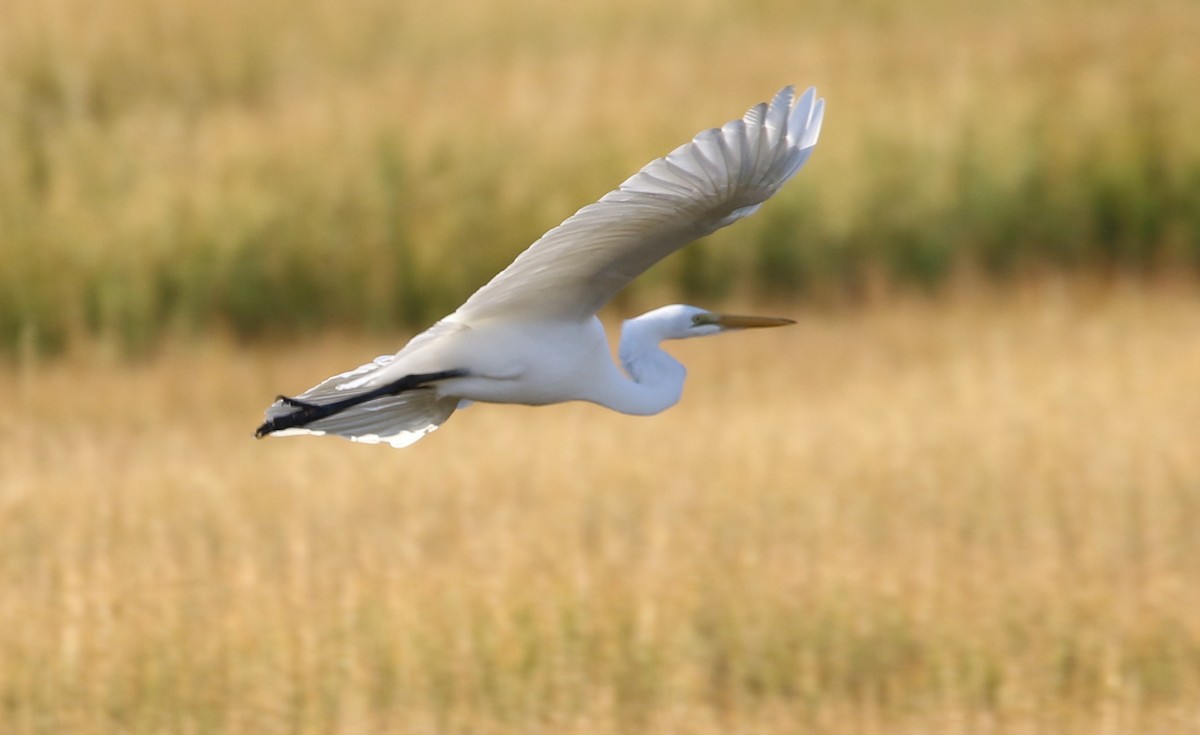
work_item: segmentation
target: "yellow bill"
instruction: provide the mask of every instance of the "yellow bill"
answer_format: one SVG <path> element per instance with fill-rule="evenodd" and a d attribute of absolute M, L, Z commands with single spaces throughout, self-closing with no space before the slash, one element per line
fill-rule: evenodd
<path fill-rule="evenodd" d="M 719 314 L 713 314 L 712 323 L 726 329 L 742 329 L 776 327 L 794 324 L 794 320 L 786 318 Z"/>

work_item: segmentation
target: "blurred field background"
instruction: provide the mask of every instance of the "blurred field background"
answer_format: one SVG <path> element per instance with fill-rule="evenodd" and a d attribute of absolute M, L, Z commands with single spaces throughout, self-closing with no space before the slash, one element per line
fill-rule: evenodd
<path fill-rule="evenodd" d="M 456 415 L 442 430 L 403 451 L 327 439 L 249 439 L 265 397 L 340 368 L 348 354 L 375 354 L 391 344 L 331 337 L 303 346 L 304 359 L 224 345 L 175 350 L 142 363 L 74 358 L 3 378 L 21 389 L 0 407 L 0 726 L 5 733 L 768 733 L 1125 733 L 1173 735 L 1200 731 L 1200 457 L 1197 451 L 1200 303 L 1190 291 L 1045 286 L 803 315 L 792 329 L 679 343 L 674 350 L 692 369 L 683 403 L 661 416 L 639 420 L 580 404 L 537 409 L 476 405 Z"/>
<path fill-rule="evenodd" d="M 1193 1 L 1096 2 L 639 2 L 284 0 L 21 0 L 0 4 L 0 733 L 1079 733 L 1200 733 L 1200 296 L 1200 13 Z M 635 419 L 576 404 L 539 410 L 476 405 L 415 446 L 400 452 L 330 440 L 250 440 L 267 400 L 386 351 L 457 304 L 543 231 L 700 129 L 722 123 L 786 83 L 817 85 L 829 104 L 821 145 L 803 173 L 760 213 L 654 269 L 610 310 L 613 318 L 677 298 L 799 318 L 797 327 L 672 345 L 692 371 L 682 405 L 658 418 Z"/>
<path fill-rule="evenodd" d="M 383 330 L 421 326 L 452 308 L 541 232 L 702 128 L 719 125 L 786 83 L 818 86 L 829 101 L 829 125 L 811 169 L 756 218 L 671 262 L 638 287 L 710 299 L 747 293 L 853 299 L 884 284 L 933 288 L 964 269 L 1010 278 L 1045 269 L 1152 272 L 1200 269 L 1200 16 L 1191 0 L 1132 2 L 819 2 L 617 1 L 584 6 L 537 0 L 498 4 L 467 0 L 211 0 L 18 0 L 0 8 L 0 352 L 55 352 L 84 336 L 96 336 L 134 354 L 151 349 L 165 334 L 227 329 L 241 335 L 296 334 L 335 326 Z"/>

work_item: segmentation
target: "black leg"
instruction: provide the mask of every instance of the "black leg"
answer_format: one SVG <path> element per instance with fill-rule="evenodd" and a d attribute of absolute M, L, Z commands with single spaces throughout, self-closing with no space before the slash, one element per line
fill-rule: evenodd
<path fill-rule="evenodd" d="M 313 422 L 336 414 L 358 405 L 380 398 L 419 388 L 441 380 L 466 376 L 467 370 L 450 370 L 431 373 L 409 375 L 361 394 L 324 404 L 317 404 L 281 395 L 276 399 L 298 409 L 291 413 L 267 420 L 254 432 L 257 438 L 285 429 L 305 426 Z"/>

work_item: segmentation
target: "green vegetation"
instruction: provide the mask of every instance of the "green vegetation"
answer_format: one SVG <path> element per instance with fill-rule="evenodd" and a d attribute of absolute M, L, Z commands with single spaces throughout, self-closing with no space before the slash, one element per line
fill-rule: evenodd
<path fill-rule="evenodd" d="M 899 10 L 867 0 L 795 10 L 791 3 L 614 2 L 592 7 L 524 0 L 495 8 L 478 0 L 399 3 L 364 0 L 165 2 L 158 0 L 17 0 L 0 14 L 0 353 L 55 351 L 79 337 L 99 337 L 136 353 L 165 335 L 224 330 L 256 337 L 335 327 L 378 329 L 421 325 L 452 308 L 540 233 L 702 127 L 721 123 L 785 83 L 817 84 L 829 102 L 826 134 L 808 169 L 761 214 L 661 267 L 639 289 L 705 298 L 764 293 L 775 299 L 854 295 L 878 283 L 935 288 L 964 269 L 1010 279 L 1044 269 L 1195 273 L 1200 257 L 1200 103 L 1196 95 L 1200 18 L 1190 0 L 1079 3 L 1071 0 L 1007 5 L 922 0 Z"/>

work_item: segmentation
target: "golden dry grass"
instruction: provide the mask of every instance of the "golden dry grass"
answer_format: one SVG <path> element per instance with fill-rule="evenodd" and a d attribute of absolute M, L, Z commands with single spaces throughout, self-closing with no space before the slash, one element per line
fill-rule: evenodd
<path fill-rule="evenodd" d="M 796 328 L 681 343 L 672 350 L 692 367 L 683 404 L 651 420 L 623 417 L 583 404 L 540 409 L 476 406 L 454 417 L 443 430 L 403 452 L 323 439 L 251 440 L 264 401 L 396 344 L 341 338 L 262 350 L 217 343 L 174 349 L 136 366 L 84 351 L 65 361 L 5 370 L 0 415 L 0 731 L 7 733 L 968 733 L 1180 733 L 1200 730 L 1200 389 L 1200 299 L 1180 288 L 1091 288 L 1043 283 L 1013 295 L 959 293 L 940 303 L 904 299 L 852 311 L 801 313 Z"/>

